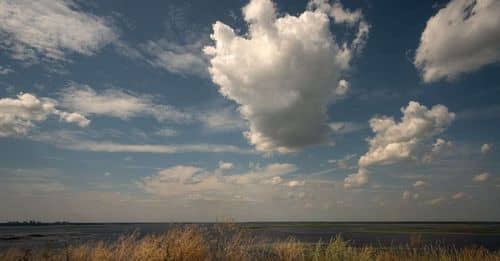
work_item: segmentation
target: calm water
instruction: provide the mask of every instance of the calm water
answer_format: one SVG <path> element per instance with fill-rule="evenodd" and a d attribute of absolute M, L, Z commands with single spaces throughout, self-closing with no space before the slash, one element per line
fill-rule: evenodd
<path fill-rule="evenodd" d="M 412 235 L 419 234 L 424 244 L 437 244 L 449 246 L 461 247 L 474 245 L 485 247 L 492 250 L 500 250 L 500 223 L 374 223 L 244 223 L 239 224 L 257 238 L 276 240 L 292 237 L 305 242 L 327 241 L 340 233 L 344 239 L 350 240 L 356 246 L 369 244 L 380 247 L 388 247 L 396 245 L 408 244 Z M 111 224 L 79 224 L 28 226 L 16 226 L 0 225 L 0 249 L 12 247 L 25 248 L 62 247 L 68 244 L 98 240 L 111 241 L 117 239 L 120 235 L 129 234 L 137 231 L 140 236 L 153 233 L 161 233 L 180 224 L 158 223 L 145 223 Z M 209 229 L 214 225 L 212 224 L 198 224 Z"/>

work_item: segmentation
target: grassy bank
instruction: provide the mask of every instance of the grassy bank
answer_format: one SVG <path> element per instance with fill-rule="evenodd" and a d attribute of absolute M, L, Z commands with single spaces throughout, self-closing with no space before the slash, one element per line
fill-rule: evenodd
<path fill-rule="evenodd" d="M 500 252 L 491 252 L 482 248 L 455 249 L 450 247 L 423 246 L 417 236 L 408 246 L 393 247 L 389 249 L 381 249 L 370 246 L 360 247 L 353 247 L 339 237 L 333 239 L 328 242 L 319 242 L 315 244 L 305 244 L 292 239 L 276 242 L 269 242 L 251 237 L 234 224 L 221 224 L 210 230 L 195 226 L 189 226 L 179 227 L 162 234 L 150 235 L 140 238 L 135 234 L 124 236 L 111 243 L 101 242 L 95 242 L 73 245 L 60 249 L 46 249 L 32 250 L 10 249 L 0 253 L 0 260 L 177 260 L 186 261 L 209 260 L 236 260 L 240 261 L 249 260 L 312 260 L 316 261 L 327 260 L 454 260 L 460 261 L 473 260 L 500 260 Z"/>

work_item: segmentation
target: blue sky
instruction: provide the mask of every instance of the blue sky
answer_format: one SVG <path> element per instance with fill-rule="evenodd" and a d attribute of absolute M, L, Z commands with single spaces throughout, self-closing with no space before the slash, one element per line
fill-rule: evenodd
<path fill-rule="evenodd" d="M 225 217 L 241 221 L 298 220 L 499 220 L 500 212 L 495 203 L 500 199 L 499 150 L 500 105 L 499 100 L 500 22 L 493 17 L 500 11 L 500 4 L 494 0 L 468 1 L 346 1 L 153 1 L 143 4 L 133 1 L 86 1 L 54 0 L 37 2 L 0 0 L 0 221 L 33 219 L 49 221 L 214 221 Z"/>

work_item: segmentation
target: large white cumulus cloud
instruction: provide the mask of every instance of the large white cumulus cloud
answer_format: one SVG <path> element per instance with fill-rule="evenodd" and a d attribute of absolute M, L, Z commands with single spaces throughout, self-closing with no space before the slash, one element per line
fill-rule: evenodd
<path fill-rule="evenodd" d="M 474 71 L 485 65 L 500 61 L 500 1 L 496 0 L 452 0 L 434 16 L 429 19 L 420 39 L 420 44 L 417 50 L 414 63 L 422 72 L 422 77 L 425 82 L 431 82 L 443 79 L 452 79 L 463 73 Z"/>
<path fill-rule="evenodd" d="M 344 181 L 344 187 L 349 188 L 362 186 L 368 183 L 369 177 L 367 170 L 368 166 L 377 165 L 392 164 L 401 161 L 415 158 L 420 145 L 428 141 L 433 137 L 443 132 L 451 123 L 455 117 L 455 113 L 449 111 L 446 106 L 438 104 L 429 109 L 425 106 L 415 101 L 410 101 L 406 107 L 401 108 L 403 116 L 398 123 L 393 117 L 383 116 L 379 116 L 373 117 L 370 121 L 370 125 L 376 136 L 368 139 L 369 148 L 367 153 L 360 157 L 358 164 L 359 168 L 357 173 L 349 175 Z"/>
<path fill-rule="evenodd" d="M 289 15 L 278 17 L 273 3 L 269 0 L 252 0 L 243 10 L 244 19 L 249 26 L 247 34 L 240 35 L 231 27 L 221 22 L 216 22 L 213 26 L 212 38 L 216 45 L 205 47 L 205 53 L 211 57 L 209 71 L 212 79 L 220 88 L 220 93 L 239 104 L 241 114 L 249 123 L 249 131 L 244 134 L 251 144 L 255 145 L 257 150 L 266 152 L 277 151 L 283 153 L 294 151 L 308 145 L 324 142 L 330 129 L 327 124 L 327 107 L 343 72 L 348 69 L 356 45 L 355 40 L 350 44 L 338 44 L 330 30 L 331 6 L 321 7 L 311 4 L 308 10 L 297 16 Z M 343 10 L 349 15 L 349 11 Z"/>
<path fill-rule="evenodd" d="M 392 163 L 397 161 L 411 158 L 418 144 L 444 131 L 455 118 L 455 114 L 448 111 L 447 107 L 442 105 L 436 105 L 429 109 L 425 106 L 411 100 L 406 108 L 400 108 L 403 115 L 400 122 L 396 122 L 394 118 L 385 116 L 375 117 L 370 120 L 370 125 L 373 131 L 376 135 L 372 138 L 368 140 L 369 144 L 369 151 L 359 159 L 359 166 L 365 166 L 376 164 L 385 164 Z"/>

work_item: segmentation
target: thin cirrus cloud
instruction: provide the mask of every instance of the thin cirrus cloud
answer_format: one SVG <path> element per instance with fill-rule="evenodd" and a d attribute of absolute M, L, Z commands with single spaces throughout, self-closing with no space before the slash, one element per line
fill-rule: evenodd
<path fill-rule="evenodd" d="M 241 118 L 239 113 L 230 107 L 223 107 L 221 108 L 213 109 L 202 112 L 197 113 L 196 115 L 197 120 L 202 123 L 203 127 L 207 130 L 213 132 L 225 132 L 245 129 L 247 126 L 244 120 Z"/>
<path fill-rule="evenodd" d="M 236 146 L 230 145 L 208 144 L 167 145 L 147 144 L 126 144 L 110 142 L 105 142 L 83 141 L 83 142 L 72 144 L 68 144 L 65 148 L 73 150 L 101 152 L 122 152 L 145 153 L 154 153 L 167 154 L 182 153 L 195 152 L 218 153 L 249 153 L 249 151 L 243 150 Z"/>
<path fill-rule="evenodd" d="M 231 108 L 227 107 L 212 109 L 204 111 L 182 111 L 170 105 L 160 104 L 155 102 L 152 96 L 148 95 L 141 95 L 116 88 L 112 88 L 98 91 L 87 85 L 73 82 L 66 88 L 59 91 L 59 98 L 61 105 L 65 108 L 77 111 L 85 115 L 115 117 L 125 120 L 136 117 L 143 117 L 147 116 L 154 117 L 157 121 L 162 122 L 168 121 L 175 122 L 189 122 L 196 121 L 202 124 L 205 129 L 212 132 L 224 132 L 244 129 L 247 125 L 237 112 Z M 174 136 L 179 133 L 172 129 L 166 129 L 158 130 L 156 134 L 160 136 Z"/>
<path fill-rule="evenodd" d="M 122 119 L 127 119 L 140 116 L 151 116 L 160 122 L 167 121 L 184 121 L 189 119 L 190 115 L 180 111 L 172 106 L 159 104 L 155 103 L 151 96 L 144 95 L 140 95 L 119 89 L 107 89 L 99 92 L 87 85 L 75 83 L 71 83 L 70 86 L 60 91 L 59 93 L 61 105 L 66 108 L 77 111 L 85 115 L 91 115 L 115 117 Z"/>
<path fill-rule="evenodd" d="M 249 25 L 249 32 L 244 35 L 238 35 L 237 30 L 219 21 L 214 24 L 211 37 L 215 44 L 204 47 L 205 52 L 210 58 L 209 70 L 212 81 L 218 85 L 220 93 L 240 106 L 242 117 L 249 122 L 249 130 L 244 133 L 249 142 L 262 152 L 270 152 L 277 151 L 281 153 L 293 152 L 306 146 L 326 142 L 329 129 L 327 122 L 327 106 L 331 99 L 336 87 L 333 83 L 340 80 L 343 72 L 348 70 L 355 52 L 361 49 L 367 36 L 369 25 L 356 34 L 355 39 L 350 43 L 337 44 L 330 29 L 330 17 L 335 23 L 346 24 L 352 29 L 352 23 L 365 23 L 360 12 L 355 14 L 342 8 L 343 15 L 355 15 L 354 19 L 339 18 L 334 9 L 340 6 L 331 6 L 325 1 L 310 3 L 308 9 L 297 16 L 291 15 L 279 16 L 273 3 L 269 0 L 253 0 L 243 8 L 244 21 Z"/>
<path fill-rule="evenodd" d="M 45 132 L 29 136 L 32 140 L 45 143 L 50 144 L 62 149 L 81 151 L 101 152 L 110 153 L 142 153 L 165 154 L 188 153 L 234 153 L 249 154 L 254 153 L 250 150 L 244 149 L 234 145 L 202 143 L 194 144 L 129 144 L 106 140 L 101 138 L 97 139 L 80 132 L 60 130 L 62 131 Z"/>
<path fill-rule="evenodd" d="M 328 163 L 333 164 L 335 164 L 338 168 L 343 169 L 347 169 L 351 167 L 350 165 L 350 161 L 354 159 L 356 156 L 356 154 L 349 154 L 340 159 L 336 159 L 328 160 Z"/>
<path fill-rule="evenodd" d="M 357 173 L 349 175 L 345 180 L 344 184 L 347 188 L 363 186 L 368 183 L 368 172 L 366 168 L 372 165 L 383 165 L 392 164 L 397 162 L 414 158 L 418 146 L 433 137 L 443 132 L 451 123 L 455 117 L 454 112 L 449 112 L 447 107 L 443 105 L 436 105 L 429 109 L 425 106 L 415 101 L 410 101 L 407 107 L 400 108 L 403 115 L 399 123 L 393 117 L 381 116 L 373 117 L 370 121 L 370 126 L 375 134 L 375 136 L 368 139 L 369 148 L 367 153 L 360 157 L 358 164 L 359 168 Z"/>
<path fill-rule="evenodd" d="M 174 129 L 170 128 L 161 128 L 155 132 L 155 135 L 165 137 L 172 137 L 178 135 L 178 131 Z"/>
<path fill-rule="evenodd" d="M 134 60 L 143 62 L 153 67 L 162 69 L 171 73 L 184 76 L 197 76 L 203 78 L 208 78 L 208 59 L 202 50 L 206 41 L 202 40 L 209 37 L 200 33 L 199 38 L 182 43 L 166 38 L 161 38 L 147 41 L 134 46 L 122 41 L 116 41 L 114 45 L 116 51 L 120 54 Z"/>
<path fill-rule="evenodd" d="M 18 195 L 36 195 L 53 193 L 65 191 L 66 187 L 61 181 L 58 171 L 54 169 L 28 169 L 24 168 L 12 169 L 8 169 L 0 168 L 0 189 L 2 192 L 15 193 Z"/>
<path fill-rule="evenodd" d="M 0 1 L 0 49 L 9 54 L 11 58 L 30 63 L 35 63 L 41 60 L 48 61 L 55 61 L 68 60 L 68 55 L 74 53 L 85 55 L 93 55 L 101 48 L 117 39 L 118 35 L 107 19 L 83 12 L 79 7 L 77 3 L 71 0 L 47 0 L 35 1 L 20 0 L 16 1 Z"/>
<path fill-rule="evenodd" d="M 500 2 L 495 0 L 481 0 L 477 1 L 459 0 L 452 0 L 434 16 L 429 19 L 420 39 L 420 43 L 417 49 L 414 61 L 415 66 L 421 70 L 423 81 L 429 83 L 444 79 L 451 80 L 462 74 L 475 71 L 486 65 L 500 61 L 500 20 L 497 15 L 500 11 Z"/>
<path fill-rule="evenodd" d="M 175 74 L 188 75 L 196 75 L 202 77 L 208 77 L 208 69 L 207 58 L 203 55 L 202 50 L 204 43 L 203 41 L 199 40 L 182 45 L 173 42 L 166 39 L 160 39 L 158 40 L 152 40 L 140 45 L 139 50 L 142 51 L 141 57 L 152 66 L 161 68 Z"/>
<path fill-rule="evenodd" d="M 329 126 L 331 130 L 334 134 L 347 134 L 360 131 L 367 128 L 368 126 L 367 124 L 358 122 L 333 122 L 329 124 Z"/>
<path fill-rule="evenodd" d="M 4 67 L 0 65 L 0 75 L 6 75 L 14 72 L 11 68 L 7 67 Z"/>
<path fill-rule="evenodd" d="M 42 97 L 38 97 L 32 94 L 26 93 L 21 93 L 15 98 L 0 98 L 0 137 L 17 136 L 23 136 L 28 134 L 30 130 L 36 127 L 36 123 L 46 121 L 49 117 L 54 116 L 58 117 L 60 120 L 69 123 L 74 123 L 82 127 L 87 127 L 91 121 L 79 113 L 63 111 L 57 108 L 59 104 L 57 101 L 49 98 Z"/>
<path fill-rule="evenodd" d="M 197 76 L 205 79 L 209 77 L 208 70 L 208 57 L 202 52 L 203 46 L 209 41 L 209 35 L 205 26 L 193 24 L 193 20 L 188 16 L 192 9 L 192 3 L 186 2 L 182 4 L 168 4 L 164 11 L 168 19 L 163 24 L 163 33 L 158 37 L 135 44 L 126 43 L 122 41 L 115 43 L 115 47 L 119 54 L 123 55 L 137 61 L 143 62 L 156 68 L 162 69 L 171 73 L 187 77 Z M 200 29 L 201 26 L 205 29 Z"/>

